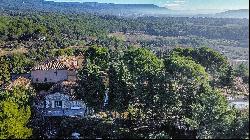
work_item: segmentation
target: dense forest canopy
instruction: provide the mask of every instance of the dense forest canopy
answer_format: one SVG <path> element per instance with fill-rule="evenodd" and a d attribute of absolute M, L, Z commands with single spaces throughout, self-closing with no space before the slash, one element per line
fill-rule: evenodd
<path fill-rule="evenodd" d="M 7 14 L 0 17 L 0 44 L 1 48 L 11 49 L 23 47 L 28 48 L 36 48 L 43 47 L 52 49 L 55 48 L 65 48 L 71 46 L 90 46 L 94 44 L 97 44 L 108 47 L 115 47 L 121 45 L 125 46 L 132 45 L 137 45 L 154 50 L 162 50 L 171 49 L 177 46 L 184 47 L 192 47 L 207 46 L 216 50 L 224 54 L 231 59 L 248 59 L 249 35 L 249 30 L 248 19 L 230 19 L 208 18 L 173 17 L 153 17 L 125 18 L 110 16 L 102 16 L 87 14 L 75 15 L 77 14 L 42 13 L 18 13 L 4 12 Z M 118 33 L 122 36 L 116 34 Z"/>
<path fill-rule="evenodd" d="M 152 17 L 141 17 L 134 19 L 127 19 L 109 16 L 73 15 L 49 14 L 31 15 L 33 14 L 21 14 L 13 17 L 7 16 L 1 16 L 1 34 L 4 38 L 4 35 L 11 37 L 11 33 L 12 34 L 20 35 L 26 32 L 27 36 L 31 33 L 37 34 L 45 32 L 49 34 L 49 32 L 55 32 L 55 35 L 59 29 L 59 33 L 71 35 L 83 34 L 88 35 L 96 35 L 103 30 L 110 32 L 132 32 L 139 31 L 147 33 L 145 34 L 164 36 L 195 36 L 204 37 L 210 39 L 222 39 L 242 41 L 247 39 L 249 35 L 249 24 L 247 19 L 228 19 L 206 18 L 173 17 L 160 18 Z M 60 26 L 65 26 L 65 29 L 61 30 Z M 6 29 L 6 25 L 11 25 L 7 27 L 11 29 L 11 30 Z M 34 31 L 26 31 L 25 28 L 29 29 Z M 38 27 L 33 27 L 35 23 L 36 25 Z M 18 21 L 19 26 L 16 25 Z M 13 29 L 11 28 L 16 27 Z"/>

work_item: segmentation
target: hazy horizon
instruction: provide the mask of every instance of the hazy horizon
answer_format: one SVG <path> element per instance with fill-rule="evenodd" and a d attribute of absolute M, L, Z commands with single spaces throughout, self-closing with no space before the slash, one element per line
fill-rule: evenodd
<path fill-rule="evenodd" d="M 228 10 L 248 9 L 249 9 L 249 1 L 247 0 L 206 0 L 208 1 L 200 0 L 136 0 L 138 1 L 130 0 L 48 0 L 46 1 L 65 2 L 92 2 L 105 3 L 124 4 L 154 4 L 160 7 L 164 7 L 173 10 L 221 10 L 219 11 Z"/>

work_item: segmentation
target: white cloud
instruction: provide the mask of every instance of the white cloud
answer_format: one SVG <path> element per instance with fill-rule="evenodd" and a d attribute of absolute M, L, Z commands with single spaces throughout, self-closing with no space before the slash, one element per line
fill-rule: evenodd
<path fill-rule="evenodd" d="M 170 4 L 165 4 L 166 7 L 179 7 L 181 5 L 177 3 L 168 3 Z"/>
<path fill-rule="evenodd" d="M 186 2 L 185 0 L 177 0 L 170 2 L 171 1 L 166 1 L 166 4 L 165 2 L 164 7 L 168 8 L 169 9 L 175 10 L 179 10 L 183 8 Z"/>
<path fill-rule="evenodd" d="M 169 9 L 177 10 L 183 8 L 184 5 L 186 1 L 184 0 L 176 0 L 172 2 L 167 1 L 164 5 L 164 7 L 168 8 Z"/>
<path fill-rule="evenodd" d="M 185 0 L 177 0 L 175 1 L 174 2 L 174 3 L 178 3 L 183 4 L 185 3 Z"/>

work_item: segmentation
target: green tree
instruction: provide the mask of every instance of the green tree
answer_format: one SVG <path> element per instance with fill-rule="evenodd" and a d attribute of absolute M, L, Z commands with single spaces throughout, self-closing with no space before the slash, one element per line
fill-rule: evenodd
<path fill-rule="evenodd" d="M 131 74 L 123 59 L 120 53 L 116 51 L 115 51 L 111 53 L 115 55 L 112 55 L 111 58 L 111 62 L 110 67 L 108 72 L 109 80 L 108 86 L 109 90 L 108 96 L 109 96 L 108 104 L 108 108 L 111 110 L 119 111 L 120 112 L 124 111 L 128 108 L 128 104 L 131 98 L 132 92 L 131 94 L 133 88 L 131 82 Z"/>
<path fill-rule="evenodd" d="M 220 76 L 220 83 L 222 87 L 225 87 L 229 89 L 232 87 L 233 87 L 234 84 L 235 74 L 236 76 L 235 71 L 232 66 L 228 66 L 225 70 L 226 71 L 221 73 L 223 74 Z"/>
<path fill-rule="evenodd" d="M 192 129 L 197 131 L 197 135 L 196 138 L 201 139 L 216 139 L 229 138 L 231 137 L 227 135 L 227 132 L 230 132 L 230 126 L 233 121 L 235 117 L 235 110 L 232 110 L 229 106 L 224 96 L 222 96 L 220 92 L 215 90 L 212 90 L 211 87 L 205 85 L 200 88 L 196 104 L 192 104 L 192 117 L 190 118 L 186 118 L 186 120 L 189 124 L 191 128 Z"/>
<path fill-rule="evenodd" d="M 201 47 L 197 48 L 186 48 L 188 49 L 178 48 L 174 49 L 171 53 L 173 54 L 177 54 L 181 56 L 191 57 L 195 62 L 201 65 L 205 68 L 207 72 L 213 75 L 217 73 L 215 72 L 220 72 L 220 70 L 228 65 L 227 58 L 218 52 L 210 48 L 206 47 Z"/>
<path fill-rule="evenodd" d="M 2 84 L 1 82 L 0 85 L 9 81 L 10 79 L 10 70 L 9 63 L 6 59 L 8 58 L 4 57 L 0 57 L 0 63 L 1 61 L 0 66 L 0 83 L 2 80 Z"/>
<path fill-rule="evenodd" d="M 210 48 L 206 47 L 200 47 L 198 48 L 189 48 L 185 49 L 181 48 L 177 48 L 172 51 L 170 55 L 178 55 L 192 58 L 196 63 L 201 65 L 205 68 L 206 72 L 210 74 L 210 82 L 212 87 L 219 86 L 220 84 L 221 78 L 220 80 L 221 75 L 225 75 L 225 73 L 229 64 L 228 63 L 227 58 L 218 52 Z"/>
<path fill-rule="evenodd" d="M 249 83 L 249 68 L 247 68 L 247 66 L 243 64 L 240 64 L 236 69 L 235 71 L 236 75 L 236 76 L 241 77 L 242 77 L 244 82 L 247 83 Z"/>
<path fill-rule="evenodd" d="M 26 89 L 25 87 L 18 86 L 14 86 L 12 90 L 6 91 L 1 92 L 0 97 L 1 100 L 6 100 L 16 103 L 20 106 L 24 106 L 31 105 L 34 95 L 35 97 L 35 92 L 34 90 L 30 88 Z"/>
<path fill-rule="evenodd" d="M 81 80 L 80 84 L 81 86 L 78 91 L 78 96 L 83 99 L 93 107 L 97 110 L 101 109 L 104 99 L 106 87 L 107 87 L 104 81 L 107 77 L 107 72 L 109 65 L 109 54 L 107 49 L 102 47 L 93 46 L 86 50 L 85 57 L 86 61 L 85 62 L 84 67 L 80 72 L 79 76 Z"/>
<path fill-rule="evenodd" d="M 20 74 L 28 71 L 29 67 L 30 69 L 33 64 L 33 62 L 27 58 L 25 54 L 19 53 L 14 53 L 14 54 L 10 56 L 10 66 L 12 71 L 11 72 L 16 74 Z"/>
<path fill-rule="evenodd" d="M 21 108 L 15 103 L 7 101 L 1 101 L 0 104 L 0 138 L 3 139 L 24 139 L 28 138 L 32 135 L 32 131 L 31 129 L 26 127 L 29 118 L 31 114 L 30 109 L 29 107 L 23 108 L 25 107 L 21 107 Z"/>
<path fill-rule="evenodd" d="M 249 139 L 249 110 L 247 109 L 242 111 L 238 111 L 237 110 L 236 115 L 232 123 L 231 122 L 231 126 L 228 129 L 228 130 L 227 134 L 226 132 L 227 138 L 236 139 Z"/>

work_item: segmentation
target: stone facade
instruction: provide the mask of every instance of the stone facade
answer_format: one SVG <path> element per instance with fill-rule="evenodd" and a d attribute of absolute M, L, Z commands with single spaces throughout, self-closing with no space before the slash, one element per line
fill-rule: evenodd
<path fill-rule="evenodd" d="M 76 82 L 77 80 L 77 68 L 78 64 L 75 58 L 59 58 L 59 59 L 46 62 L 36 66 L 32 69 L 31 74 L 31 79 L 32 83 L 39 85 L 40 84 L 48 83 L 53 86 L 48 90 L 41 92 L 36 96 L 36 100 L 34 104 L 39 114 L 43 116 L 79 116 L 83 117 L 89 115 L 94 111 L 92 109 L 88 108 L 84 102 L 76 99 L 75 93 L 74 91 L 77 86 Z"/>
<path fill-rule="evenodd" d="M 56 83 L 60 81 L 63 81 L 68 79 L 68 70 L 34 70 L 32 71 L 31 72 L 31 78 L 33 83 Z"/>
<path fill-rule="evenodd" d="M 77 80 L 76 75 L 76 68 L 75 70 L 77 64 L 75 61 L 71 62 L 74 64 L 72 64 L 73 66 L 70 65 L 71 63 L 67 64 L 68 61 L 64 62 L 58 61 L 53 60 L 39 65 L 35 66 L 31 72 L 31 77 L 32 83 L 55 83 L 63 81 L 75 81 Z"/>
<path fill-rule="evenodd" d="M 41 102 L 37 104 L 37 108 L 39 108 L 41 113 L 45 116 L 85 116 L 89 115 L 91 112 L 91 111 L 86 105 L 83 101 L 75 100 L 71 100 L 70 96 L 68 95 L 62 94 L 58 92 L 57 92 L 53 94 L 49 94 L 44 97 L 44 100 L 40 101 Z"/>

